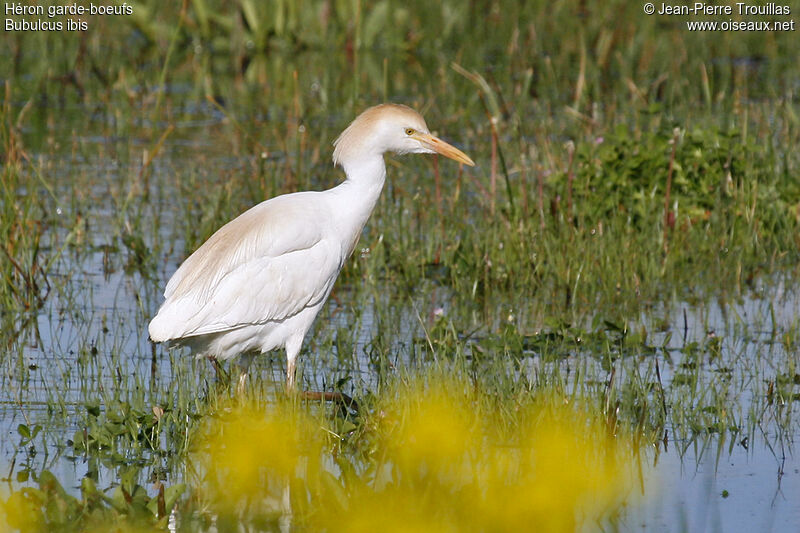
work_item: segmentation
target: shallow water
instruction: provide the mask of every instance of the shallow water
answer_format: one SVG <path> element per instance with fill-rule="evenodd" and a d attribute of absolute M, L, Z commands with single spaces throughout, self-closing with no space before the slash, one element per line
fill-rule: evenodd
<path fill-rule="evenodd" d="M 736 444 L 729 452 L 727 444 L 716 441 L 708 444 L 715 449 L 700 451 L 691 446 L 682 456 L 674 452 L 660 453 L 654 469 L 648 477 L 648 492 L 640 508 L 634 508 L 626 520 L 627 530 L 671 531 L 731 531 L 788 532 L 797 531 L 800 526 L 800 463 L 795 452 L 788 450 L 786 446 L 777 449 L 761 444 L 748 449 Z M 718 455 L 717 448 L 723 448 Z"/>
<path fill-rule="evenodd" d="M 64 246 L 50 281 L 54 287 L 32 324 L 9 343 L 0 380 L 0 475 L 19 481 L 18 473 L 50 468 L 67 488 L 76 488 L 90 469 L 96 471 L 101 488 L 114 483 L 115 471 L 81 457 L 72 458 L 67 441 L 79 427 L 87 398 L 98 399 L 102 391 L 143 389 L 153 391 L 173 385 L 176 379 L 191 379 L 190 389 L 201 391 L 214 379 L 211 367 L 184 352 L 172 353 L 147 341 L 146 324 L 159 305 L 162 287 L 184 256 L 177 181 L 194 171 L 203 179 L 244 166 L 250 160 L 212 152 L 199 164 L 192 159 L 198 150 L 208 152 L 213 144 L 199 128 L 215 124 L 201 120 L 182 123 L 182 134 L 170 140 L 166 154 L 155 163 L 149 185 L 136 178 L 140 168 L 136 142 L 125 142 L 114 148 L 127 154 L 121 162 L 103 163 L 105 151 L 116 141 L 87 134 L 80 142 L 104 147 L 86 151 L 86 158 L 67 157 L 48 164 L 59 171 L 52 176 L 62 199 L 51 204 L 66 221 L 77 216 L 67 199 L 75 195 L 68 180 L 80 178 L 81 193 L 92 199 L 82 236 L 72 236 L 74 244 L 65 246 L 67 229 L 59 227 L 52 246 Z M 681 531 L 800 531 L 800 459 L 793 443 L 800 434 L 797 417 L 785 425 L 765 416 L 759 427 L 741 427 L 731 443 L 713 433 L 691 439 L 669 426 L 667 443 L 645 452 L 644 504 L 633 507 L 621 527 L 626 530 Z M 665 387 L 680 374 L 687 344 L 708 342 L 711 337 L 722 338 L 719 356 L 700 370 L 701 381 L 716 382 L 715 372 L 726 371 L 734 420 L 744 420 L 749 409 L 763 408 L 768 382 L 798 366 L 797 353 L 788 353 L 780 337 L 799 325 L 800 287 L 788 285 L 778 276 L 743 291 L 743 296 L 698 298 L 696 302 L 677 301 L 657 306 L 640 317 L 640 325 L 650 331 L 650 345 L 665 347 L 656 353 Z M 417 364 L 414 347 L 425 339 L 425 327 L 456 309 L 458 296 L 427 281 L 411 299 L 385 295 L 378 280 L 376 293 L 340 284 L 306 343 L 300 362 L 305 386 L 321 390 L 345 376 L 352 391 L 371 389 L 379 378 L 370 352 L 380 326 L 373 307 L 393 307 L 390 341 L 396 365 Z M 168 243 L 150 270 L 138 268 L 120 242 L 120 231 L 137 218 L 159 222 L 142 236 L 149 247 L 156 238 Z M 259 359 L 253 370 L 255 377 L 280 388 L 283 377 L 283 355 Z M 586 367 L 586 378 L 602 379 L 607 376 L 592 354 L 577 352 L 566 357 L 565 364 Z M 39 422 L 46 427 L 31 453 L 30 445 L 19 447 L 18 423 L 32 427 Z M 137 203 L 139 212 L 125 211 L 125 195 L 141 195 L 147 186 L 151 198 Z M 341 354 L 336 340 L 347 335 L 351 341 L 340 345 L 353 351 Z M 620 373 L 630 372 L 634 361 L 618 361 Z M 642 368 L 651 368 L 653 357 L 640 358 Z M 537 365 L 535 353 L 528 354 L 533 369 Z M 784 412 L 798 405 L 790 398 Z M 679 398 L 666 398 L 670 406 Z"/>

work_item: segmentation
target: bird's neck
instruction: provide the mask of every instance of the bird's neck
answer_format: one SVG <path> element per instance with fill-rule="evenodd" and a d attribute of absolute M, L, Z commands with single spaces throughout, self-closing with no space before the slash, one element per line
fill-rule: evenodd
<path fill-rule="evenodd" d="M 341 185 L 350 197 L 351 209 L 358 211 L 367 210 L 363 214 L 365 222 L 377 202 L 385 182 L 386 170 L 383 155 L 374 156 L 346 162 L 343 166 L 347 179 Z"/>
<path fill-rule="evenodd" d="M 346 241 L 345 256 L 349 256 L 353 249 L 362 231 L 380 196 L 386 176 L 386 171 L 383 156 L 379 155 L 355 161 L 348 161 L 342 165 L 348 179 L 332 190 L 337 198 L 337 204 L 341 206 L 340 215 L 337 224 L 342 234 L 349 237 Z"/>

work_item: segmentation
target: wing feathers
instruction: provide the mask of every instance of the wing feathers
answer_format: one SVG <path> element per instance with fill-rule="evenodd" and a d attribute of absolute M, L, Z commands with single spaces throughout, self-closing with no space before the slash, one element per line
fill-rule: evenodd
<path fill-rule="evenodd" d="M 183 263 L 170 280 L 165 290 L 166 300 L 150 324 L 150 336 L 155 342 L 228 330 L 245 325 L 284 319 L 326 298 L 337 276 L 343 261 L 341 248 L 331 239 L 325 238 L 327 228 L 314 224 L 312 220 L 329 220 L 322 211 L 329 209 L 316 193 L 303 192 L 278 197 L 257 205 L 222 227 Z"/>

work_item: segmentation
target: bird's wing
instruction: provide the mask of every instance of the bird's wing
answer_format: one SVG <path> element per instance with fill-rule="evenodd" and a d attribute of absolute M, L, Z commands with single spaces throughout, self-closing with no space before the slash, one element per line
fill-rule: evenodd
<path fill-rule="evenodd" d="M 198 292 L 202 300 L 203 294 L 211 290 L 225 275 L 252 260 L 263 257 L 278 257 L 286 253 L 310 248 L 322 239 L 325 228 L 320 224 L 312 221 L 325 218 L 326 206 L 320 200 L 320 193 L 305 192 L 280 196 L 258 204 L 222 227 L 182 263 L 167 284 L 164 294 L 165 298 L 181 297 L 191 292 Z"/>
<path fill-rule="evenodd" d="M 166 301 L 150 324 L 151 339 L 158 341 L 223 331 L 246 325 L 284 319 L 326 298 L 343 262 L 341 246 L 327 236 L 330 230 L 319 220 L 328 220 L 327 206 L 313 193 L 296 193 L 275 198 L 257 205 L 221 228 L 181 265 L 167 285 L 165 292 Z"/>

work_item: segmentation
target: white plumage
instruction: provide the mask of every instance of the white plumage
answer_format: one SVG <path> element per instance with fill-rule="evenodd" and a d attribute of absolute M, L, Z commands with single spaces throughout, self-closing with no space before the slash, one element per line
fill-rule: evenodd
<path fill-rule="evenodd" d="M 301 192 L 283 195 L 262 202 L 223 226 L 183 263 L 168 282 L 164 293 L 165 301 L 149 325 L 150 338 L 155 342 L 170 342 L 191 346 L 196 355 L 225 360 L 240 355 L 255 355 L 285 346 L 287 357 L 287 389 L 294 388 L 295 365 L 304 337 L 327 298 L 344 263 L 351 254 L 362 230 L 379 197 L 386 175 L 383 153 L 390 150 L 399 153 L 438 153 L 469 165 L 475 164 L 464 153 L 430 134 L 423 118 L 409 107 L 393 104 L 384 104 L 367 109 L 335 140 L 333 160 L 345 170 L 346 180 L 334 188 L 319 192 Z"/>

